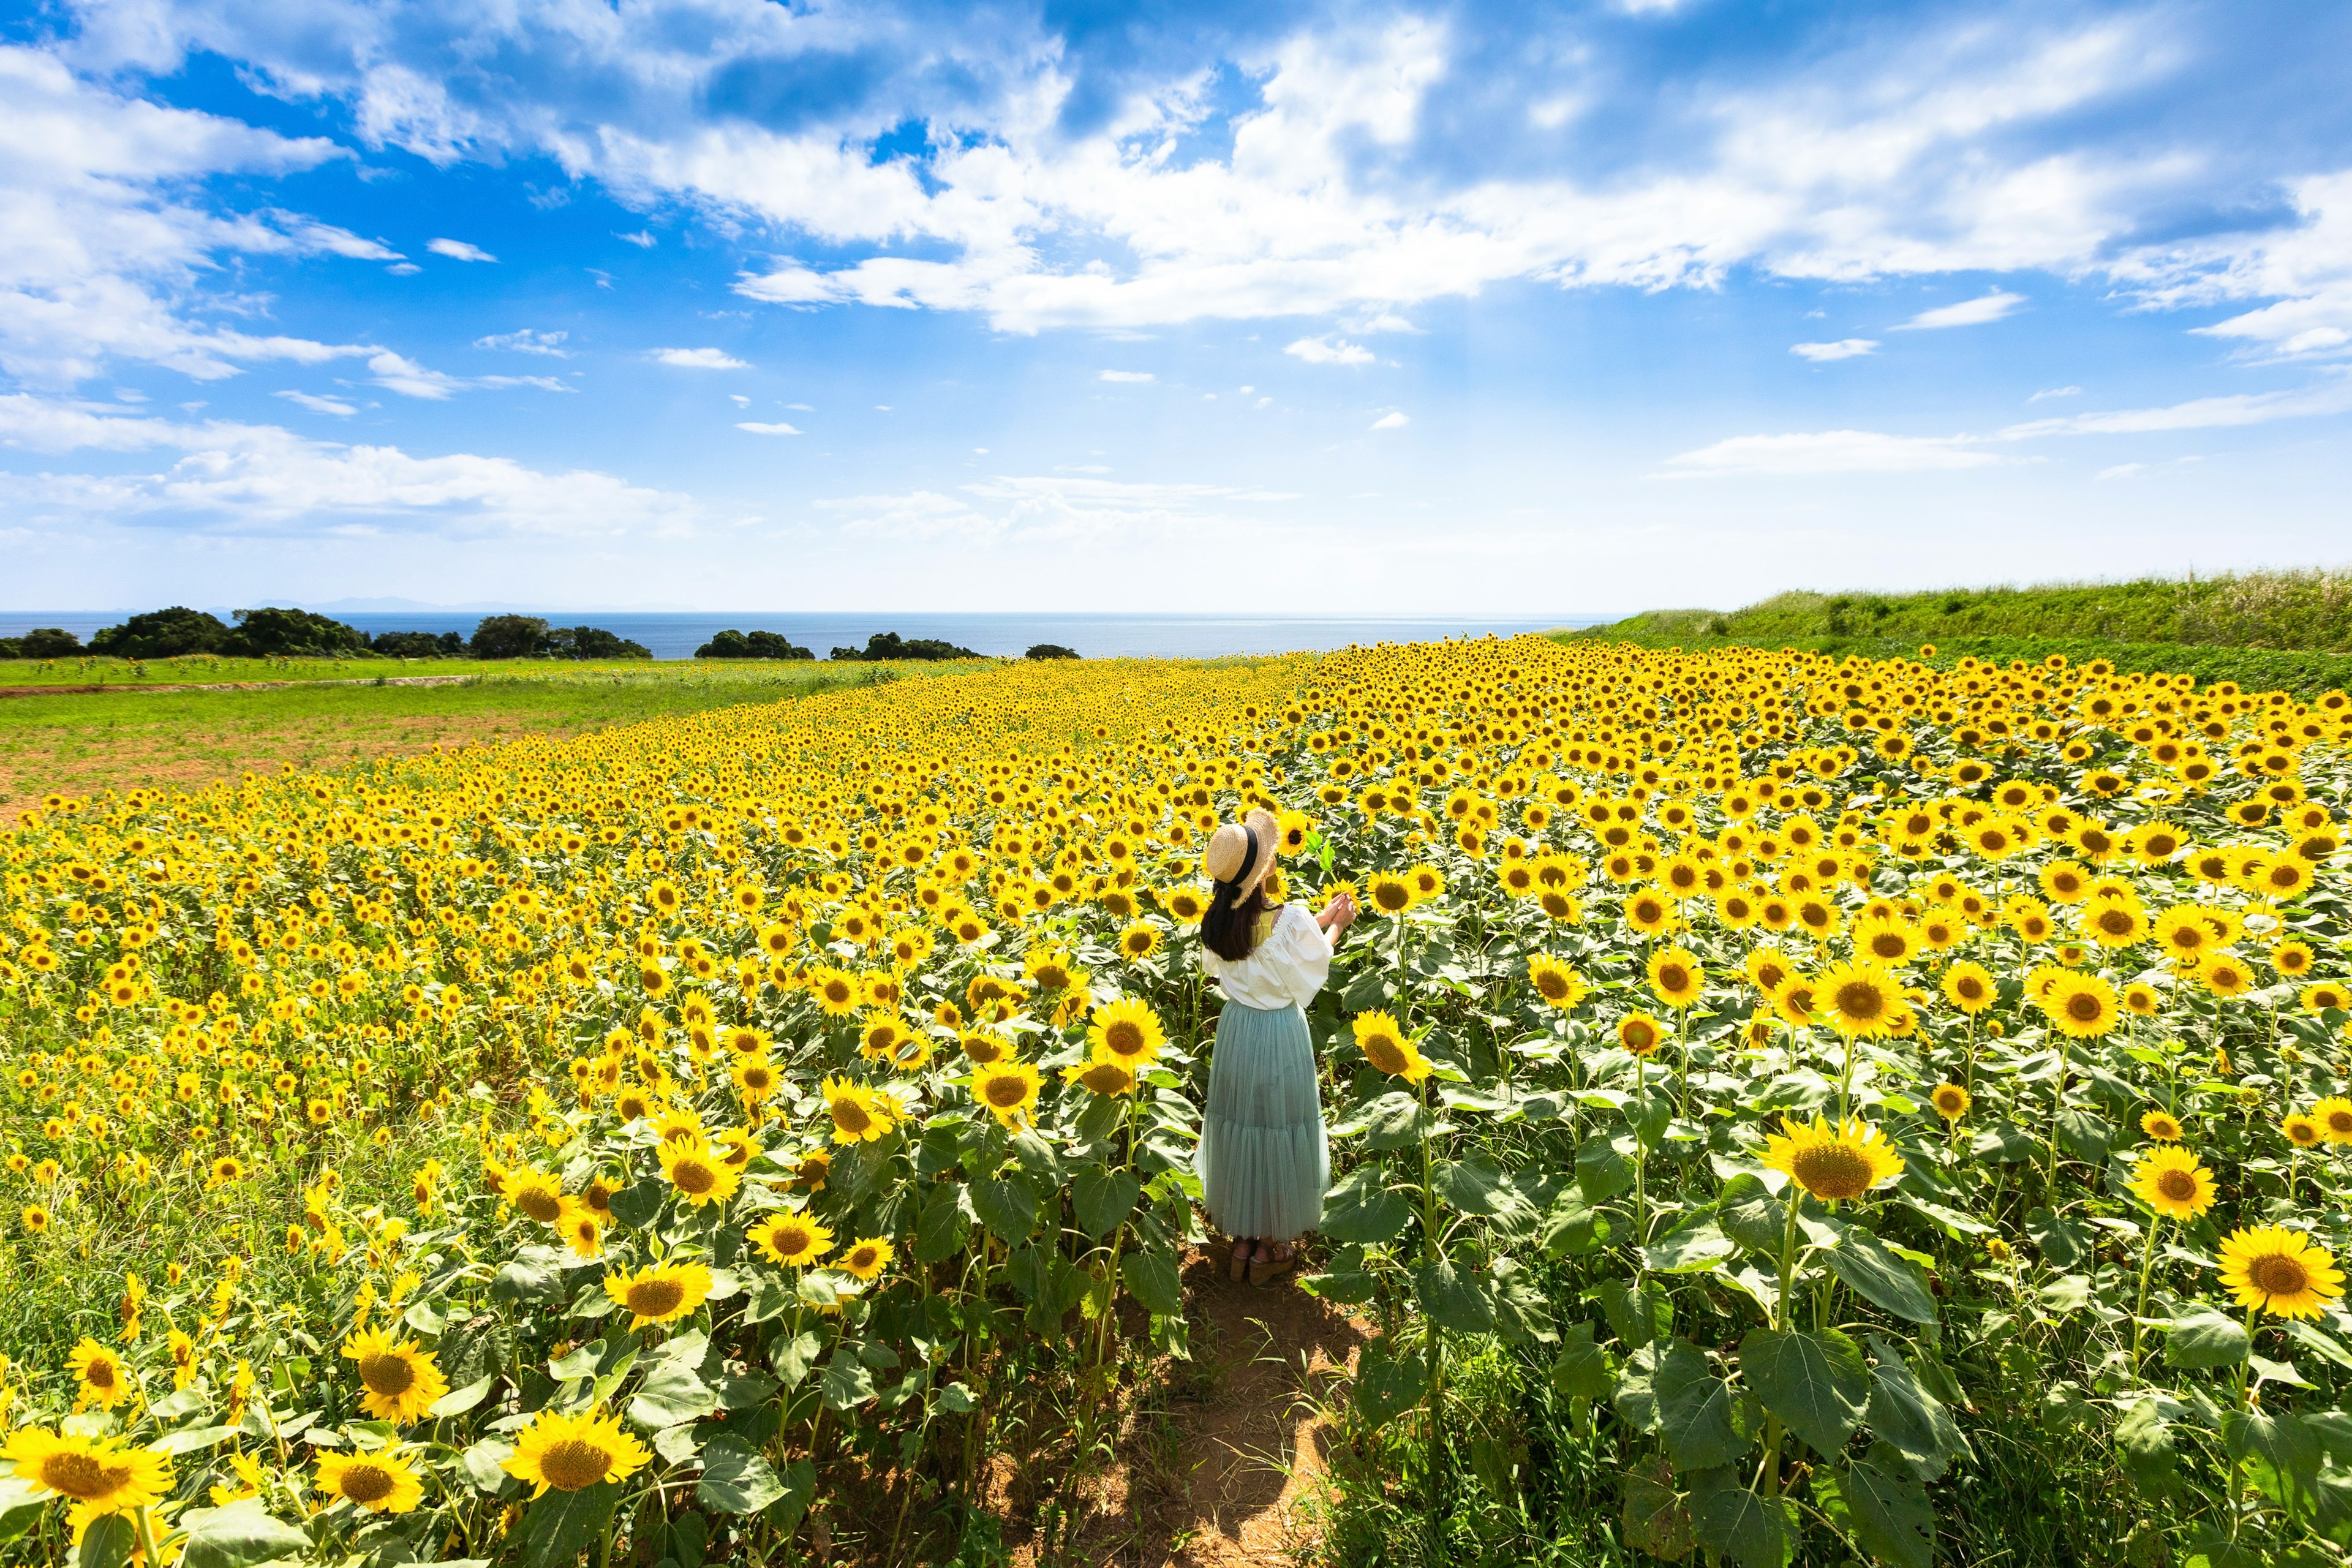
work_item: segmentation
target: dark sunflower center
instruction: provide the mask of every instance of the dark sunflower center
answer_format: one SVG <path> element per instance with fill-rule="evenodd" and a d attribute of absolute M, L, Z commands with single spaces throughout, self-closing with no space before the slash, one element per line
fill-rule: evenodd
<path fill-rule="evenodd" d="M 2077 993 L 2068 998 L 2065 1009 L 2070 1018 L 2079 1023 L 2093 1023 L 2104 1015 L 2104 1005 L 2096 995 L 2087 993 Z"/>
<path fill-rule="evenodd" d="M 627 1292 L 629 1309 L 635 1315 L 649 1318 L 666 1317 L 678 1309 L 685 1298 L 684 1286 L 678 1281 L 668 1278 L 639 1281 L 630 1286 Z"/>
<path fill-rule="evenodd" d="M 1845 1016 L 1864 1022 L 1874 1021 L 1885 1011 L 1885 997 L 1878 986 L 1867 981 L 1852 981 L 1841 986 L 1835 994 L 1835 1005 Z"/>
<path fill-rule="evenodd" d="M 540 1468 L 550 1487 L 566 1492 L 580 1491 L 603 1480 L 611 1468 L 612 1456 L 595 1443 L 570 1437 L 551 1444 L 541 1455 Z"/>
<path fill-rule="evenodd" d="M 531 1218 L 543 1223 L 551 1223 L 560 1217 L 562 1205 L 559 1194 L 544 1187 L 533 1186 L 524 1190 L 517 1198 L 517 1206 Z"/>
<path fill-rule="evenodd" d="M 2310 1282 L 2310 1273 L 2300 1261 L 2284 1254 L 2273 1253 L 2255 1258 L 2249 1266 L 2248 1278 L 2256 1288 L 2273 1297 L 2295 1296 L 2306 1289 Z"/>
<path fill-rule="evenodd" d="M 368 1505 L 380 1501 L 390 1495 L 396 1487 L 396 1478 L 384 1467 L 362 1461 L 342 1470 L 339 1489 L 344 1496 L 358 1504 Z"/>
<path fill-rule="evenodd" d="M 1873 1172 L 1871 1162 L 1858 1151 L 1842 1142 L 1814 1145 L 1797 1154 L 1792 1162 L 1794 1177 L 1810 1194 L 1826 1200 L 1843 1200 L 1859 1197 L 1870 1188 Z"/>
<path fill-rule="evenodd" d="M 127 1483 L 131 1473 L 127 1466 L 110 1466 L 95 1454 L 70 1452 L 52 1453 L 40 1463 L 41 1482 L 53 1490 L 79 1500 L 101 1500 Z"/>
<path fill-rule="evenodd" d="M 1401 1070 L 1406 1064 L 1400 1044 L 1392 1036 L 1376 1033 L 1366 1037 L 1359 1042 L 1367 1058 L 1381 1070 L 1393 1074 Z"/>
<path fill-rule="evenodd" d="M 832 1108 L 833 1120 L 841 1131 L 854 1134 L 865 1131 L 872 1123 L 864 1108 L 854 1101 L 835 1101 Z"/>
<path fill-rule="evenodd" d="M 1131 1021 L 1122 1020 L 1110 1026 L 1105 1032 L 1105 1045 L 1113 1054 L 1124 1058 L 1139 1054 L 1144 1047 L 1143 1031 Z"/>
<path fill-rule="evenodd" d="M 1896 932 L 1881 932 L 1872 940 L 1871 950 L 1875 956 L 1886 959 L 1902 957 L 1907 945 L 1906 939 Z"/>
<path fill-rule="evenodd" d="M 2172 1168 L 2165 1171 L 2158 1178 L 2157 1188 L 2161 1196 L 2171 1202 L 2181 1203 L 2191 1201 L 2196 1196 L 2197 1184 L 2192 1174 L 2186 1170 Z"/>
<path fill-rule="evenodd" d="M 358 1364 L 362 1380 L 371 1392 L 382 1396 L 394 1397 L 407 1393 L 416 1382 L 415 1369 L 407 1358 L 397 1354 L 386 1353 L 366 1357 Z"/>
<path fill-rule="evenodd" d="M 673 1170 L 673 1183 L 680 1191 L 690 1195 L 700 1195 L 713 1190 L 718 1181 L 715 1170 L 709 1165 L 695 1158 L 678 1161 Z"/>
<path fill-rule="evenodd" d="M 1007 1075 L 991 1079 L 986 1086 L 986 1097 L 990 1104 L 1000 1110 L 1010 1109 L 1020 1104 L 1026 1099 L 1026 1082 L 1018 1077 Z"/>

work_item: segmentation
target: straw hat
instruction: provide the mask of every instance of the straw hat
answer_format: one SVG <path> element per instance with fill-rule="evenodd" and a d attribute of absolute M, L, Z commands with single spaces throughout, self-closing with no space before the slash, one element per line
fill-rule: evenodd
<path fill-rule="evenodd" d="M 1225 824 L 1215 829 L 1202 854 L 1202 868 L 1213 881 L 1223 883 L 1239 880 L 1235 897 L 1244 897 L 1274 868 L 1279 846 L 1280 827 L 1273 814 L 1262 808 L 1249 812 L 1243 824 Z M 1250 837 L 1255 835 L 1255 856 L 1252 856 Z"/>

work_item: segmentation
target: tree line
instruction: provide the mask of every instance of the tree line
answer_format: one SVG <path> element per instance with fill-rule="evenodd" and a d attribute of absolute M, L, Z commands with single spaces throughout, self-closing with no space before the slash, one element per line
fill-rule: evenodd
<path fill-rule="evenodd" d="M 863 649 L 837 645 L 829 651 L 830 661 L 929 661 L 980 658 L 989 657 L 941 639 L 904 637 L 894 632 L 873 633 Z M 730 628 L 719 633 L 695 651 L 697 659 L 753 659 L 804 660 L 815 658 L 812 649 L 795 644 L 781 634 L 761 630 L 745 632 Z M 1029 659 L 1077 658 L 1076 651 L 1061 645 L 1035 644 L 1024 656 Z"/>
<path fill-rule="evenodd" d="M 87 646 L 72 632 L 54 627 L 36 628 L 16 638 L 0 638 L 0 658 L 45 659 L 94 656 L 144 660 L 197 655 L 247 658 L 319 658 L 651 659 L 651 651 L 643 645 L 594 626 L 557 627 L 540 616 L 500 615 L 483 617 L 469 638 L 453 632 L 393 631 L 373 635 L 315 612 L 280 606 L 235 610 L 231 623 L 184 605 L 130 616 L 124 623 L 95 632 Z"/>

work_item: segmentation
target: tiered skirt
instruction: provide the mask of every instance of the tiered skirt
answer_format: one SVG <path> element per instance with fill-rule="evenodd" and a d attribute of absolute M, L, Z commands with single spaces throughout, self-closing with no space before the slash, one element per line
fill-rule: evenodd
<path fill-rule="evenodd" d="M 1328 1145 L 1320 1108 L 1317 1068 L 1304 1016 L 1297 1005 L 1266 1011 L 1227 1001 L 1218 1021 L 1202 1138 L 1194 1159 L 1210 1222 L 1227 1237 L 1284 1241 L 1296 1240 L 1318 1228 L 1329 1177 Z"/>

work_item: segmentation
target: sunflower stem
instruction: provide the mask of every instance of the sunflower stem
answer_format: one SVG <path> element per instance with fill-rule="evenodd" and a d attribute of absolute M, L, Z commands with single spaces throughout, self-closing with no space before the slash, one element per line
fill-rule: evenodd
<path fill-rule="evenodd" d="M 2147 1234 L 2139 1276 L 2133 1325 L 2133 1367 L 2136 1375 L 2140 1365 L 2141 1348 L 2143 1332 L 2142 1322 L 2144 1319 L 2152 1269 L 2153 1258 L 2163 1216 L 2151 1211 Z"/>

